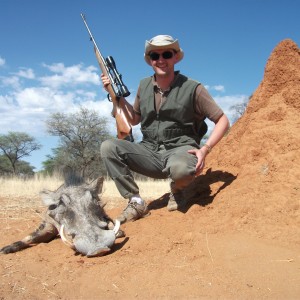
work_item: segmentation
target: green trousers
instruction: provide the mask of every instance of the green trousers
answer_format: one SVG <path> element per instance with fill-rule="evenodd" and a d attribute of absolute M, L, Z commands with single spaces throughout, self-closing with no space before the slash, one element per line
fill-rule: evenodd
<path fill-rule="evenodd" d="M 133 143 L 125 140 L 115 139 L 105 140 L 101 145 L 101 155 L 109 175 L 114 181 L 121 195 L 125 198 L 129 198 L 134 195 L 139 194 L 139 189 L 135 181 L 131 171 L 156 179 L 163 179 L 170 178 L 173 184 L 171 186 L 178 191 L 184 188 L 193 181 L 195 172 L 195 167 L 197 163 L 197 157 L 187 152 L 189 150 L 195 148 L 191 146 L 182 146 L 167 150 L 163 145 L 159 146 L 152 145 L 145 143 Z"/>

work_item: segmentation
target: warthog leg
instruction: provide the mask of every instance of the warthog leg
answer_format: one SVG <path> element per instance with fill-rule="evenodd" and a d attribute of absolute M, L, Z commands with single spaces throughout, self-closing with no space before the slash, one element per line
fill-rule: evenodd
<path fill-rule="evenodd" d="M 11 244 L 0 249 L 0 253 L 4 254 L 13 253 L 29 247 L 36 244 L 41 243 L 46 243 L 54 239 L 58 234 L 58 232 L 55 226 L 45 221 L 43 221 L 35 231 L 30 234 L 20 241 L 15 242 Z"/>

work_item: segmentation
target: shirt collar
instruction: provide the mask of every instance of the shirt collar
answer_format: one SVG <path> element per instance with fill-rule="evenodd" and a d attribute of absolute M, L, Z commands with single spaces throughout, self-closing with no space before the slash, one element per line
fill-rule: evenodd
<path fill-rule="evenodd" d="M 174 87 L 180 72 L 181 71 L 175 71 L 174 74 L 175 74 L 174 79 L 171 84 L 169 88 L 169 89 L 165 90 L 168 91 L 169 91 Z M 155 79 L 155 73 L 152 77 L 152 82 L 154 89 L 155 93 L 156 92 L 160 91 L 160 89 Z"/>

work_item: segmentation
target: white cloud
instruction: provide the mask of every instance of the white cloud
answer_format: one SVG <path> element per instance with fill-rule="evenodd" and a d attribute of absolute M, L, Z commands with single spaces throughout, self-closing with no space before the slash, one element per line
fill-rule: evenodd
<path fill-rule="evenodd" d="M 30 68 L 29 69 L 21 68 L 19 72 L 14 75 L 16 75 L 20 77 L 22 77 L 28 79 L 34 79 L 35 77 L 34 71 Z"/>
<path fill-rule="evenodd" d="M 46 87 L 29 87 L 18 91 L 17 90 L 7 95 L 0 95 L 0 111 L 1 115 L 0 124 L 1 132 L 14 131 L 23 131 L 36 136 L 45 135 L 45 122 L 51 113 L 57 112 L 70 113 L 78 110 L 80 106 L 83 106 L 96 111 L 102 116 L 108 117 L 110 122 L 114 122 L 114 119 L 110 115 L 113 104 L 106 100 L 99 100 L 96 93 L 90 92 L 84 93 L 83 89 L 74 92 L 57 90 Z"/>
<path fill-rule="evenodd" d="M 20 82 L 20 81 L 19 77 L 14 75 L 15 76 L 1 77 L 0 79 L 1 81 L 1 85 L 5 87 L 8 87 L 14 89 L 19 89 L 21 87 Z"/>
<path fill-rule="evenodd" d="M 100 85 L 99 75 L 96 71 L 97 69 L 93 66 L 91 66 L 84 68 L 82 64 L 75 65 L 67 67 L 62 63 L 58 63 L 50 65 L 43 64 L 43 66 L 53 73 L 55 73 L 54 75 L 46 76 L 39 78 L 40 82 L 45 86 L 49 86 L 55 88 L 60 88 L 64 86 L 72 86 L 80 84 L 87 84 Z"/>
<path fill-rule="evenodd" d="M 212 91 L 225 92 L 225 87 L 222 85 L 216 85 L 212 86 L 208 85 L 203 86 L 208 90 Z"/>
<path fill-rule="evenodd" d="M 34 73 L 32 69 L 26 69 L 22 68 L 19 72 L 15 73 L 11 73 L 14 75 L 10 76 L 2 76 L 0 77 L 0 81 L 2 86 L 11 88 L 17 90 L 21 88 L 21 82 L 20 78 L 30 79 L 34 79 L 35 77 Z"/>
<path fill-rule="evenodd" d="M 65 93 L 54 90 L 48 87 L 32 87 L 30 88 L 26 88 L 20 91 L 15 93 L 14 96 L 18 104 L 21 109 L 26 108 L 30 108 L 34 109 L 38 108 L 41 110 L 53 111 L 60 110 L 65 110 L 72 104 L 73 94 L 71 93 Z"/>
<path fill-rule="evenodd" d="M 4 114 L 4 113 L 9 112 L 11 108 L 12 107 L 14 106 L 14 102 L 13 97 L 12 97 L 9 95 L 0 95 L 0 113 L 3 120 Z"/>
<path fill-rule="evenodd" d="M 234 118 L 234 111 L 231 110 L 230 107 L 234 106 L 241 103 L 245 102 L 245 100 L 248 100 L 249 96 L 245 95 L 229 95 L 225 96 L 218 96 L 214 97 L 214 99 L 217 103 L 223 110 L 224 112 L 228 117 L 231 122 L 231 124 Z"/>
<path fill-rule="evenodd" d="M 5 65 L 6 61 L 5 63 L 5 59 L 3 59 L 0 55 L 0 67 Z"/>
<path fill-rule="evenodd" d="M 216 85 L 212 87 L 212 89 L 216 90 L 214 91 L 225 92 L 225 87 L 222 85 Z"/>
<path fill-rule="evenodd" d="M 97 111 L 102 115 L 108 117 L 109 121 L 114 122 L 114 119 L 110 115 L 112 104 L 106 99 L 102 101 L 98 98 L 101 92 L 99 76 L 94 66 L 86 67 L 80 64 L 67 67 L 61 63 L 49 65 L 43 65 L 49 72 L 44 76 L 39 78 L 33 69 L 29 68 L 20 68 L 18 72 L 14 72 L 12 76 L 1 76 L 0 81 L 3 88 L 0 91 L 0 111 L 1 115 L 0 124 L 0 132 L 15 131 L 23 131 L 36 136 L 45 135 L 45 120 L 49 117 L 51 113 L 58 112 L 69 113 L 78 110 L 79 106 L 84 106 Z M 27 81 L 20 79 L 33 79 L 30 86 Z"/>

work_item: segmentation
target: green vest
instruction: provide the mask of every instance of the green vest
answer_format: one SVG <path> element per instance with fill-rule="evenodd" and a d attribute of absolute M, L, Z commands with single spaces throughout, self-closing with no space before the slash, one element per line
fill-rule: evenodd
<path fill-rule="evenodd" d="M 200 139 L 199 135 L 195 132 L 194 124 L 195 120 L 194 113 L 194 93 L 196 88 L 200 83 L 190 79 L 183 75 L 179 74 L 176 79 L 175 83 L 168 95 L 166 101 L 163 103 L 158 112 L 155 111 L 154 90 L 151 77 L 143 79 L 140 84 L 140 99 L 141 121 L 141 129 L 143 136 L 143 142 L 159 145 L 164 144 L 166 148 L 170 148 L 185 145 L 191 145 L 199 148 Z"/>

